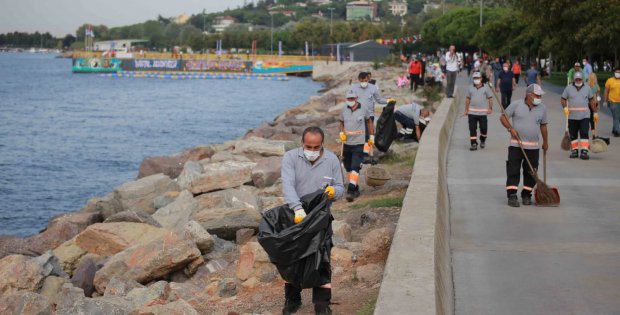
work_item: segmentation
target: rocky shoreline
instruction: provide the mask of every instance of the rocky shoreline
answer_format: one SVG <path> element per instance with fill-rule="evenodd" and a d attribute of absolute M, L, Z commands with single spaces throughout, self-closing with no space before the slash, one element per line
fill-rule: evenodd
<path fill-rule="evenodd" d="M 171 156 L 148 157 L 142 162 L 136 180 L 121 185 L 105 196 L 90 199 L 80 211 L 56 216 L 40 234 L 26 238 L 0 237 L 0 313 L 5 314 L 264 314 L 278 313 L 282 303 L 282 280 L 254 236 L 263 212 L 283 203 L 280 178 L 281 158 L 286 151 L 299 146 L 302 132 L 307 126 L 318 125 L 326 131 L 326 147 L 338 153 L 338 115 L 344 104 L 343 94 L 361 69 L 353 67 L 336 78 L 329 78 L 324 93 L 299 106 L 282 113 L 272 121 L 250 130 L 240 139 L 216 145 L 197 146 Z M 417 144 L 396 144 L 389 153 L 381 156 L 383 163 L 393 176 L 386 186 L 375 188 L 362 186 L 364 197 L 352 204 L 338 201 L 333 208 L 336 247 L 332 251 L 335 285 L 344 289 L 335 292 L 335 300 L 346 301 L 333 309 L 338 313 L 348 314 L 364 308 L 377 294 L 387 253 L 400 209 L 393 201 L 403 196 L 408 184 Z M 385 95 L 395 97 L 399 104 L 411 103 L 412 94 L 406 89 L 397 89 L 392 81 L 402 69 L 385 68 L 372 72 Z M 355 293 L 350 296 L 344 294 L 347 289 Z"/>

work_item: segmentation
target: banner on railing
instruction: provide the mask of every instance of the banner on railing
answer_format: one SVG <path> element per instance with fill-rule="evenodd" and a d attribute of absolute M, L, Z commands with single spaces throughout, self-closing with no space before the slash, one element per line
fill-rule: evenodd
<path fill-rule="evenodd" d="M 388 45 L 403 44 L 401 43 L 407 44 L 409 43 L 414 44 L 422 40 L 422 39 L 421 35 L 414 35 L 410 36 L 396 39 L 377 39 L 376 42 L 380 44 L 387 45 Z"/>

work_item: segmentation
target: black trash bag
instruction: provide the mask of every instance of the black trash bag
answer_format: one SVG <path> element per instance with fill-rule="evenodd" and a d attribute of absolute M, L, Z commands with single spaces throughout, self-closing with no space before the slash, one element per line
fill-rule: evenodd
<path fill-rule="evenodd" d="M 294 213 L 286 204 L 266 211 L 260 223 L 257 239 L 268 255 L 271 261 L 277 268 L 283 279 L 294 286 L 300 288 L 308 288 L 317 287 L 331 282 L 331 272 L 329 267 L 332 242 L 332 233 L 331 223 L 333 219 L 330 209 L 331 203 L 324 191 L 320 190 L 301 197 L 302 206 L 307 212 L 306 218 L 298 224 L 294 224 Z"/>
<path fill-rule="evenodd" d="M 384 108 L 377 122 L 376 130 L 375 135 L 375 145 L 377 149 L 383 152 L 387 152 L 390 146 L 394 140 L 397 136 L 398 132 L 394 116 L 395 102 L 389 102 Z"/>

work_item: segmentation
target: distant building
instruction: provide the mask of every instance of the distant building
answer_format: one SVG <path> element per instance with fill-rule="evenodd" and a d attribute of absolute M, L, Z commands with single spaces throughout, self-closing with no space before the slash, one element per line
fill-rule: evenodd
<path fill-rule="evenodd" d="M 401 17 L 407 14 L 407 5 L 406 1 L 398 0 L 394 0 L 389 3 L 391 13 L 395 16 L 401 16 Z"/>
<path fill-rule="evenodd" d="M 346 17 L 347 21 L 368 19 L 373 20 L 377 17 L 377 4 L 369 1 L 355 1 L 347 3 L 346 8 Z"/>
<path fill-rule="evenodd" d="M 130 39 L 123 39 L 121 40 L 99 41 L 94 42 L 93 47 L 94 51 L 110 51 L 113 49 L 119 52 L 131 52 L 134 47 L 138 46 L 142 47 L 143 46 L 138 44 L 148 43 L 148 40 Z"/>
<path fill-rule="evenodd" d="M 357 43 L 340 43 L 340 56 L 341 60 L 352 61 L 369 61 L 382 60 L 388 57 L 390 50 L 389 46 L 382 45 L 373 40 L 369 40 Z M 333 56 L 337 60 L 338 44 L 326 44 L 321 47 L 321 54 L 324 56 Z"/>
<path fill-rule="evenodd" d="M 310 16 L 317 18 L 324 18 L 324 14 L 319 10 L 317 13 L 314 13 Z"/>
<path fill-rule="evenodd" d="M 425 5 L 424 3 L 423 11 L 424 13 L 428 13 L 430 9 L 435 9 L 435 10 L 440 8 L 441 6 L 440 4 L 434 3 L 426 3 Z"/>
<path fill-rule="evenodd" d="M 280 11 L 276 10 L 271 10 L 267 12 L 271 15 L 278 14 L 282 14 L 288 17 L 294 17 L 296 14 L 296 12 L 291 10 L 284 10 Z"/>
<path fill-rule="evenodd" d="M 307 7 L 307 4 L 303 2 L 298 2 L 294 4 L 296 5 L 294 6 L 301 7 Z"/>
<path fill-rule="evenodd" d="M 309 2 L 319 5 L 326 5 L 331 4 L 332 1 L 330 0 L 312 0 Z"/>
<path fill-rule="evenodd" d="M 175 23 L 178 24 L 185 24 L 189 21 L 190 17 L 189 15 L 185 14 L 181 14 L 175 18 Z"/>
<path fill-rule="evenodd" d="M 229 16 L 218 16 L 214 18 L 214 19 L 212 27 L 216 32 L 220 33 L 232 25 L 235 24 L 235 20 L 233 17 Z"/>

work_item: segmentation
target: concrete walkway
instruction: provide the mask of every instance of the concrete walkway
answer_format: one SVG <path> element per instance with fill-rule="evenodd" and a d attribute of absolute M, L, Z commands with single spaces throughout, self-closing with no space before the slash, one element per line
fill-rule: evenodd
<path fill-rule="evenodd" d="M 527 207 L 511 208 L 506 205 L 505 180 L 505 164 L 509 135 L 499 122 L 499 110 L 497 103 L 489 120 L 489 136 L 486 149 L 470 152 L 467 118 L 458 118 L 454 127 L 448 155 L 448 185 L 450 204 L 451 242 L 456 314 L 620 314 L 620 138 L 612 138 L 608 153 L 592 154 L 590 161 L 570 160 L 567 152 L 560 150 L 560 141 L 563 136 L 564 124 L 559 95 L 548 88 L 542 102 L 547 105 L 549 118 L 548 184 L 558 186 L 561 196 L 561 206 L 556 208 Z M 457 81 L 461 93 L 459 115 L 464 112 L 464 92 L 469 82 L 463 73 Z M 601 114 L 600 128 L 602 136 L 610 136 L 611 117 Z M 525 87 L 521 84 L 512 99 L 523 99 Z M 542 178 L 542 150 L 539 172 Z"/>

